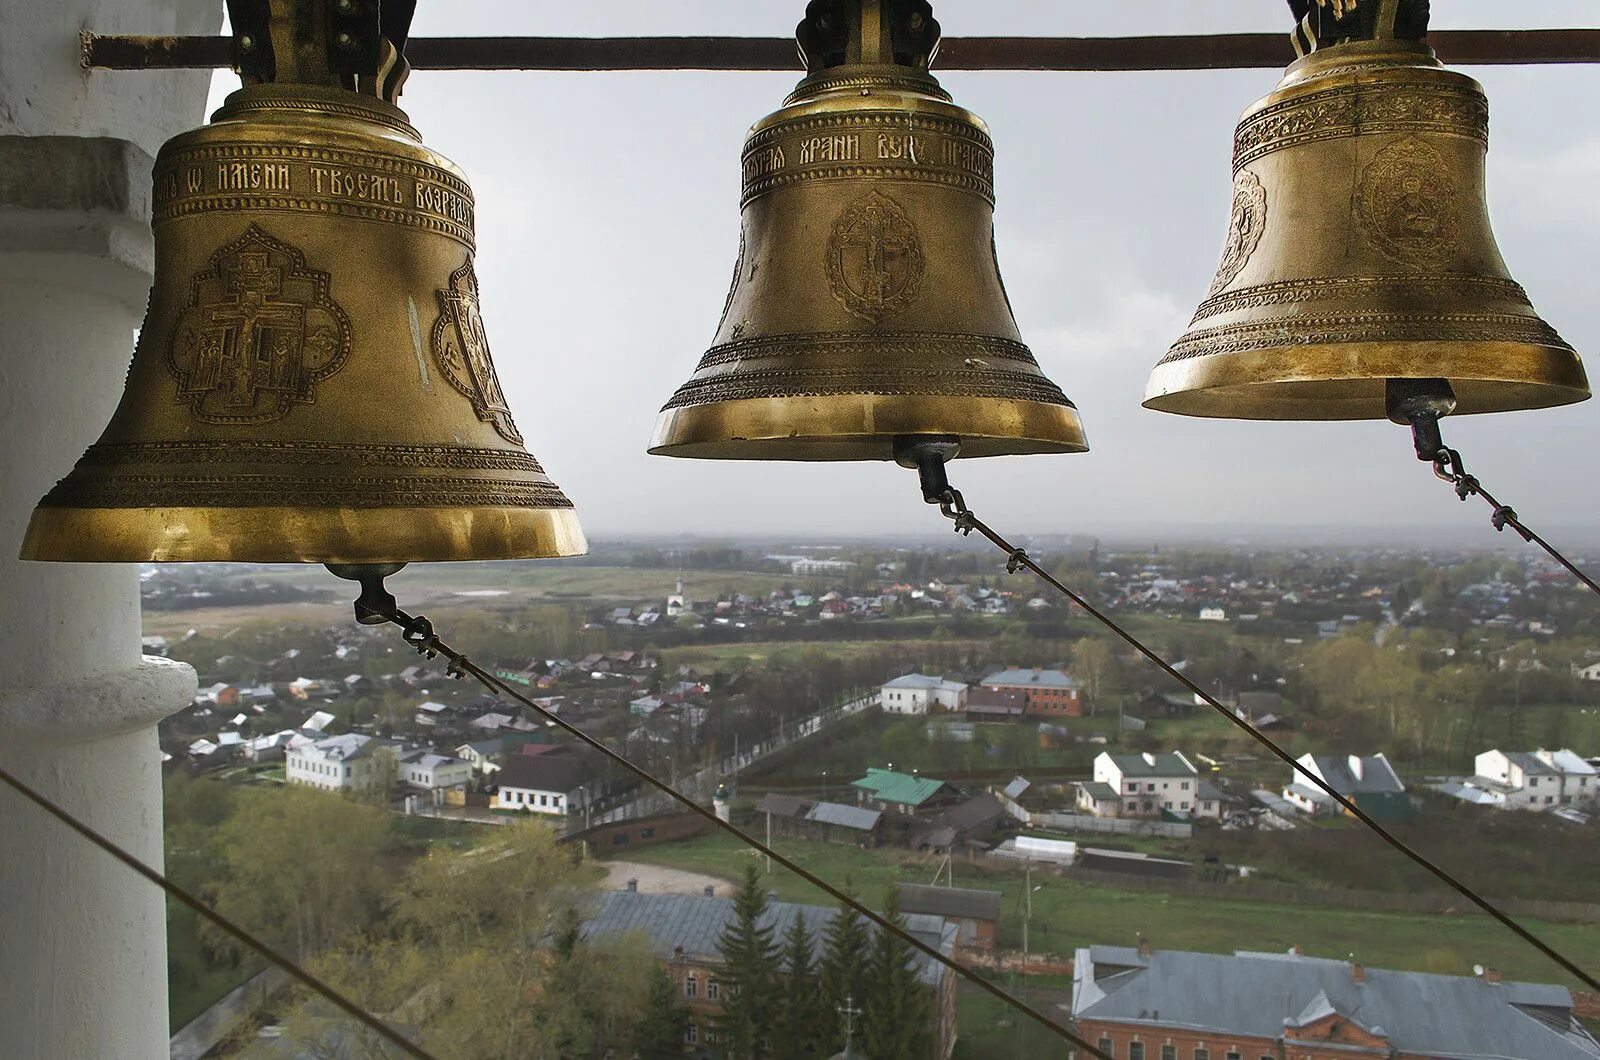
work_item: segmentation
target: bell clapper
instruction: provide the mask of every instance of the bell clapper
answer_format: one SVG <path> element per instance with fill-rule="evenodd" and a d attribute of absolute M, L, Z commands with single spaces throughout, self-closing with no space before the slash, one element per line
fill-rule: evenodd
<path fill-rule="evenodd" d="M 1385 384 L 1385 411 L 1390 421 L 1411 427 L 1418 460 L 1434 462 L 1445 449 L 1439 426 L 1440 419 L 1454 411 L 1457 401 L 1449 380 L 1441 378 L 1388 378 Z"/>

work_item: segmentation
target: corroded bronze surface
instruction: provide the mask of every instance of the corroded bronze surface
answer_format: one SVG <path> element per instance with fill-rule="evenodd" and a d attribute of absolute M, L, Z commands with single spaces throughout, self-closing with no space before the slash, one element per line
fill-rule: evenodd
<path fill-rule="evenodd" d="M 1590 393 L 1582 364 L 1570 346 L 1536 314 L 1522 288 L 1511 279 L 1494 241 L 1487 212 L 1484 179 L 1488 110 L 1480 85 L 1465 75 L 1443 69 L 1424 45 L 1395 39 L 1344 43 L 1314 52 L 1291 66 L 1279 88 L 1246 111 L 1235 136 L 1234 199 L 1224 251 L 1211 290 L 1184 334 L 1149 376 L 1145 407 L 1189 415 L 1269 419 L 1384 418 L 1386 378 L 1447 378 L 1456 395 L 1458 414 L 1544 407 L 1584 400 Z"/>
<path fill-rule="evenodd" d="M 257 84 L 233 94 L 208 126 L 179 136 L 164 146 L 155 169 L 156 281 L 121 403 L 104 434 L 37 509 L 22 550 L 26 558 L 66 560 L 219 560 L 363 563 L 572 555 L 586 548 L 572 505 L 524 448 L 497 379 L 477 304 L 471 192 L 457 167 L 423 146 L 401 111 L 380 99 L 326 86 Z"/>
<path fill-rule="evenodd" d="M 1081 451 L 1087 448 L 1077 411 L 1021 342 L 993 251 L 993 147 L 981 120 L 951 101 L 926 68 L 937 31 L 925 4 L 846 0 L 829 5 L 812 4 L 800 34 L 811 72 L 780 110 L 757 123 L 744 144 L 740 252 L 716 338 L 691 378 L 664 406 L 649 451 L 674 456 L 798 460 L 891 459 L 895 434 L 959 435 L 962 456 Z"/>

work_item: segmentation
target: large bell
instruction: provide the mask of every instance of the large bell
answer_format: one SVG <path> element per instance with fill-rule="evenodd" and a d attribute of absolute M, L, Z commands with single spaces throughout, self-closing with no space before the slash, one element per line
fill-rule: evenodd
<path fill-rule="evenodd" d="M 1077 409 L 1043 373 L 1018 333 L 994 254 L 992 144 L 980 119 L 955 104 L 928 71 L 938 40 L 938 26 L 925 0 L 814 0 L 797 32 L 808 73 L 781 109 L 753 126 L 744 146 L 741 246 L 715 342 L 660 414 L 649 451 L 671 456 L 801 460 L 891 459 L 896 435 L 959 436 L 962 456 L 1084 451 L 1087 447 Z"/>
<path fill-rule="evenodd" d="M 1149 376 L 1144 406 L 1185 415 L 1263 419 L 1385 418 L 1387 380 L 1445 379 L 1454 393 L 1456 413 L 1478 413 L 1563 405 L 1590 397 L 1585 372 L 1575 351 L 1534 311 L 1522 287 L 1511 279 L 1491 233 L 1485 194 L 1488 103 L 1477 81 L 1441 66 L 1421 40 L 1403 39 L 1407 26 L 1418 39 L 1426 26 L 1426 5 L 1362 0 L 1345 18 L 1401 18 L 1402 35 L 1335 43 L 1296 60 L 1276 90 L 1245 112 L 1235 135 L 1232 209 L 1226 243 L 1212 287 L 1185 333 Z"/>
<path fill-rule="evenodd" d="M 208 125 L 168 141 L 155 163 L 153 213 L 156 279 L 121 403 L 101 438 L 37 507 L 23 545 L 24 559 L 89 561 L 295 561 L 383 563 L 574 555 L 587 548 L 572 506 L 523 445 L 489 356 L 474 273 L 474 200 L 460 169 L 425 146 L 393 99 L 404 70 L 393 41 L 382 41 L 384 71 L 376 77 L 345 74 L 323 57 L 359 33 L 339 29 L 339 12 L 377 5 L 327 5 L 327 18 L 292 17 L 310 5 L 273 2 L 270 25 L 241 29 L 238 3 L 234 22 L 248 86 L 230 96 Z"/>

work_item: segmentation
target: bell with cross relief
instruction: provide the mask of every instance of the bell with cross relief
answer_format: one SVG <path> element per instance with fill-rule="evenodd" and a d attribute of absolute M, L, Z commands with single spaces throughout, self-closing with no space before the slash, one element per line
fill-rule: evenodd
<path fill-rule="evenodd" d="M 353 564 L 573 555 L 586 548 L 573 507 L 526 449 L 496 374 L 478 305 L 472 193 L 458 167 L 424 146 L 395 101 L 406 70 L 402 49 L 413 6 L 367 0 L 242 0 L 229 4 L 243 88 L 230 96 L 208 125 L 168 141 L 154 166 L 155 282 L 121 403 L 101 438 L 37 507 L 23 545 L 25 559 L 86 561 L 304 561 Z"/>
<path fill-rule="evenodd" d="M 670 399 L 659 416 L 650 452 L 670 456 L 780 460 L 891 460 L 897 436 L 959 438 L 961 456 L 1084 451 L 1087 447 L 1077 409 L 1043 373 L 1018 333 L 993 251 L 993 146 L 981 120 L 955 104 L 929 73 L 940 31 L 926 0 L 813 0 L 796 32 L 808 73 L 781 109 L 754 125 L 744 145 L 740 249 L 717 336 L 690 379 Z"/>

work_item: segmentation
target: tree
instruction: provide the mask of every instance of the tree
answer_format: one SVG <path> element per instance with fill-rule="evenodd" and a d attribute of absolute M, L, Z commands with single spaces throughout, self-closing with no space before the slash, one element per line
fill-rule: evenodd
<path fill-rule="evenodd" d="M 729 1060 L 758 1060 L 769 1055 L 763 1039 L 772 1028 L 771 1020 L 776 1007 L 777 954 L 771 926 L 762 923 L 768 913 L 768 899 L 757 867 L 747 864 L 745 878 L 734 898 L 734 920 L 725 926 L 717 942 L 723 965 L 721 972 L 723 1010 L 716 1023 L 719 1039 Z"/>
<path fill-rule="evenodd" d="M 862 1005 L 862 1035 L 866 1052 L 875 1060 L 919 1060 L 933 1053 L 933 1013 L 930 993 L 920 981 L 910 945 L 899 934 L 880 928 L 876 931 L 867 965 L 867 983 Z M 884 917 L 903 930 L 906 922 L 899 910 L 897 889 L 891 888 L 886 896 Z"/>
<path fill-rule="evenodd" d="M 1091 716 L 1096 711 L 1102 693 L 1111 681 L 1115 662 L 1114 654 L 1110 646 L 1103 640 L 1085 636 L 1074 643 L 1071 652 L 1071 664 L 1075 674 L 1083 680 L 1088 694 Z"/>
<path fill-rule="evenodd" d="M 225 873 L 213 892 L 216 909 L 304 961 L 371 918 L 387 875 L 379 857 L 387 838 L 390 815 L 379 809 L 310 787 L 291 786 L 271 791 L 239 790 L 235 796 L 237 809 L 218 832 Z M 232 939 L 209 931 L 206 939 L 218 949 L 234 949 Z"/>
<path fill-rule="evenodd" d="M 678 999 L 675 984 L 665 968 L 659 968 L 652 979 L 644 1011 L 635 1030 L 635 1044 L 640 1060 L 675 1060 L 682 1055 L 684 1038 L 689 1021 L 689 1013 Z"/>
<path fill-rule="evenodd" d="M 866 979 L 866 960 L 870 939 L 866 923 L 856 910 L 841 903 L 840 909 L 829 923 L 824 933 L 824 948 L 819 967 L 819 993 L 823 1003 L 818 1022 L 822 1042 L 830 1049 L 841 1047 L 844 1036 L 844 1021 L 840 1013 L 849 998 L 858 1006 L 864 995 Z M 860 1026 L 857 1022 L 855 1039 L 860 1044 Z M 854 897 L 847 878 L 845 888 L 847 893 Z"/>
<path fill-rule="evenodd" d="M 812 937 L 804 916 L 796 913 L 783 937 L 781 999 L 776 1022 L 778 1033 L 773 1052 L 776 1060 L 802 1060 L 817 1054 L 819 1043 L 817 1036 L 821 1020 L 821 998 Z"/>

